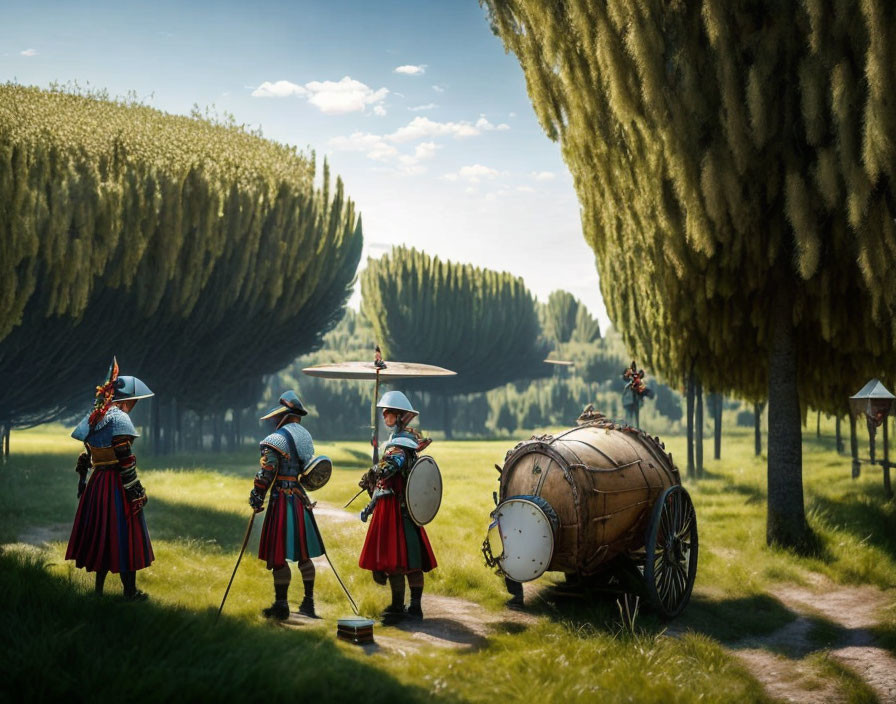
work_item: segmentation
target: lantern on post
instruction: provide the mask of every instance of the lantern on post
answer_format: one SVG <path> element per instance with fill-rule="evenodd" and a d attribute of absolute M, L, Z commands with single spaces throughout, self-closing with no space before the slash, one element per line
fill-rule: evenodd
<path fill-rule="evenodd" d="M 890 469 L 887 425 L 886 421 L 896 397 L 877 379 L 872 379 L 858 392 L 849 398 L 850 410 L 852 415 L 857 418 L 864 417 L 869 431 L 870 457 L 870 464 L 875 464 L 875 434 L 878 427 L 883 426 L 883 434 L 884 456 L 880 464 L 883 470 L 884 489 L 887 496 L 893 496 L 890 481 Z M 853 459 L 853 475 L 857 476 L 858 457 Z"/>

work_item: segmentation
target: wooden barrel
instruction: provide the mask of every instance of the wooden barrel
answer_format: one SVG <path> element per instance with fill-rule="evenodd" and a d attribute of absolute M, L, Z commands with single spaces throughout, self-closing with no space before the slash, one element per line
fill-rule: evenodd
<path fill-rule="evenodd" d="M 500 477 L 500 501 L 519 495 L 540 496 L 549 503 L 560 519 L 553 557 L 547 570 L 588 575 L 601 571 L 601 566 L 622 552 L 636 551 L 644 547 L 646 530 L 654 503 L 666 488 L 681 483 L 678 470 L 661 442 L 640 430 L 621 425 L 598 416 L 596 420 L 581 420 L 578 426 L 557 435 L 536 436 L 519 444 L 507 453 Z"/>

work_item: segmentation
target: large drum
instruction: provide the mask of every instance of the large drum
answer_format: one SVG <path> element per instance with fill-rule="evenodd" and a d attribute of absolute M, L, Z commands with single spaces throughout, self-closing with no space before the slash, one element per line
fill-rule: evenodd
<path fill-rule="evenodd" d="M 508 451 L 500 471 L 498 501 L 483 548 L 487 563 L 514 581 L 530 581 L 545 571 L 558 571 L 587 578 L 623 565 L 634 568 L 645 581 L 646 594 L 661 613 L 670 617 L 680 612 L 688 600 L 696 571 L 697 547 L 696 518 L 690 498 L 681 485 L 679 471 L 661 442 L 638 429 L 618 424 L 596 413 L 581 418 L 578 426 L 556 435 L 536 436 Z"/>

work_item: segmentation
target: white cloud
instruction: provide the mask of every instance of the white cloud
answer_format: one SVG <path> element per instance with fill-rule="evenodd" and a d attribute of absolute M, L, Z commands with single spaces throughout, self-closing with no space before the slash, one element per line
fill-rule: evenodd
<path fill-rule="evenodd" d="M 425 117 L 417 117 L 405 126 L 400 128 L 387 137 L 392 141 L 397 142 L 411 141 L 428 137 L 441 136 L 452 136 L 456 138 L 475 136 L 479 134 L 481 130 L 469 122 L 437 122 Z"/>
<path fill-rule="evenodd" d="M 280 98 L 292 96 L 306 97 L 310 103 L 326 114 L 341 114 L 362 111 L 369 106 L 374 106 L 374 112 L 379 115 L 385 114 L 385 108 L 379 105 L 390 92 L 385 87 L 375 91 L 364 83 L 345 76 L 339 81 L 314 81 L 301 85 L 283 80 L 272 83 L 264 82 L 251 92 L 253 97 L 275 97 Z M 381 111 L 376 110 L 379 106 Z"/>
<path fill-rule="evenodd" d="M 428 103 L 426 104 L 420 105 L 408 108 L 409 111 L 416 111 L 414 112 L 421 111 L 430 110 L 438 107 L 438 105 L 434 103 Z"/>
<path fill-rule="evenodd" d="M 413 155 L 408 154 L 399 156 L 399 162 L 406 173 L 413 174 L 423 173 L 426 169 L 419 162 L 432 158 L 440 147 L 435 142 L 425 142 L 420 144 L 416 147 Z"/>
<path fill-rule="evenodd" d="M 506 123 L 502 123 L 495 125 L 488 121 L 484 115 L 481 114 L 475 125 L 479 130 L 488 131 L 496 130 L 501 131 L 508 130 L 511 128 Z"/>
<path fill-rule="evenodd" d="M 556 176 L 553 172 L 548 171 L 544 171 L 538 172 L 533 171 L 530 175 L 534 180 L 539 181 L 543 181 L 554 180 Z"/>
<path fill-rule="evenodd" d="M 27 57 L 32 57 L 38 54 L 36 50 L 32 48 L 27 49 L 20 52 L 20 55 Z"/>
<path fill-rule="evenodd" d="M 304 87 L 285 80 L 281 80 L 273 83 L 265 81 L 250 94 L 254 97 L 275 97 L 280 98 L 294 95 L 299 96 L 305 96 L 307 92 Z"/>
<path fill-rule="evenodd" d="M 516 113 L 514 112 L 510 112 L 509 115 L 510 118 L 514 118 L 516 117 Z"/>
<path fill-rule="evenodd" d="M 473 165 L 463 167 L 455 173 L 448 173 L 444 175 L 445 179 L 451 181 L 463 180 L 471 184 L 477 184 L 484 180 L 492 180 L 503 174 L 497 170 L 477 163 Z"/>
<path fill-rule="evenodd" d="M 426 65 L 403 65 L 395 68 L 393 71 L 395 73 L 415 76 L 424 74 L 425 72 Z"/>
<path fill-rule="evenodd" d="M 522 185 L 524 186 L 519 186 L 515 189 L 520 192 L 529 193 L 535 192 L 535 189 L 529 186 Z"/>
<path fill-rule="evenodd" d="M 367 106 L 381 102 L 389 92 L 385 87 L 375 91 L 363 83 L 346 76 L 337 82 L 329 81 L 320 82 L 316 81 L 305 84 L 305 88 L 310 93 L 309 102 L 317 107 L 325 114 L 340 114 L 361 111 Z"/>
<path fill-rule="evenodd" d="M 357 132 L 347 137 L 336 137 L 329 140 L 328 144 L 335 149 L 342 151 L 351 151 L 364 152 L 367 157 L 373 160 L 384 161 L 398 155 L 398 149 L 384 141 L 383 136 L 367 133 Z"/>
<path fill-rule="evenodd" d="M 432 88 L 435 92 L 440 93 L 444 93 L 445 91 L 444 87 L 437 85 L 432 85 Z"/>
<path fill-rule="evenodd" d="M 387 112 L 384 106 L 378 104 L 374 106 L 373 111 L 377 116 L 386 116 Z"/>

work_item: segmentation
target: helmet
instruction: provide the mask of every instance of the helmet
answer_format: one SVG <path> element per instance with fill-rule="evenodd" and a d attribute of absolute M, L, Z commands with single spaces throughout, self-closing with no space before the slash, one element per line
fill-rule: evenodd
<path fill-rule="evenodd" d="M 281 396 L 279 400 L 279 405 L 275 407 L 259 419 L 265 420 L 281 414 L 293 414 L 301 416 L 308 414 L 295 391 L 291 390 L 287 390 Z"/>
<path fill-rule="evenodd" d="M 114 383 L 114 395 L 112 399 L 113 402 L 142 399 L 154 396 L 154 394 L 145 383 L 135 376 L 120 375 Z"/>
<path fill-rule="evenodd" d="M 377 404 L 377 408 L 390 409 L 400 411 L 402 416 L 408 421 L 420 414 L 413 408 L 410 401 L 404 393 L 392 390 L 385 393 L 381 398 Z"/>

